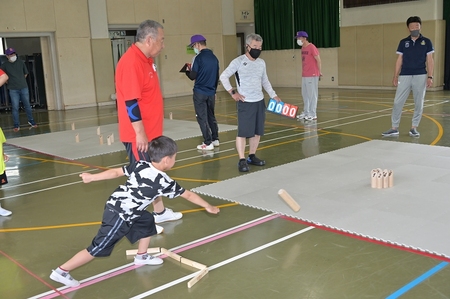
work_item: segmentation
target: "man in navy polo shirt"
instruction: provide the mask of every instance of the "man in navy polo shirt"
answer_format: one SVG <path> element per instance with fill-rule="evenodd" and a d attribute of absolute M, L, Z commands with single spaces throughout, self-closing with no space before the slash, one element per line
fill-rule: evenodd
<path fill-rule="evenodd" d="M 190 42 L 189 47 L 193 48 L 196 54 L 190 68 L 186 71 L 186 75 L 192 80 L 195 80 L 193 91 L 193 101 L 197 120 L 204 139 L 203 143 L 196 147 L 200 150 L 213 150 L 215 146 L 219 146 L 218 127 L 214 112 L 216 91 L 219 78 L 219 61 L 212 51 L 206 47 L 206 38 L 201 35 L 192 35 Z"/>
<path fill-rule="evenodd" d="M 412 122 L 412 126 L 408 134 L 413 137 L 419 137 L 420 133 L 416 130 L 419 124 L 422 116 L 424 99 L 427 87 L 431 87 L 433 83 L 433 78 L 434 62 L 433 57 L 434 49 L 431 41 L 420 34 L 421 24 L 421 19 L 417 16 L 410 16 L 406 22 L 410 35 L 400 41 L 397 51 L 398 56 L 395 67 L 395 71 L 393 81 L 393 85 L 397 87 L 392 114 L 392 128 L 387 131 L 382 133 L 382 136 L 399 136 L 398 129 L 400 122 L 403 107 L 412 89 L 415 107 Z"/>

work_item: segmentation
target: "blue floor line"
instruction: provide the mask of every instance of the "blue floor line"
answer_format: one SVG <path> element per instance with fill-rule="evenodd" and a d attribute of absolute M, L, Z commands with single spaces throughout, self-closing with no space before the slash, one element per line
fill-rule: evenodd
<path fill-rule="evenodd" d="M 425 280 L 438 272 L 444 268 L 450 263 L 448 262 L 442 262 L 425 273 L 415 279 L 392 294 L 385 298 L 388 299 L 394 299 L 399 297 L 407 292 Z"/>

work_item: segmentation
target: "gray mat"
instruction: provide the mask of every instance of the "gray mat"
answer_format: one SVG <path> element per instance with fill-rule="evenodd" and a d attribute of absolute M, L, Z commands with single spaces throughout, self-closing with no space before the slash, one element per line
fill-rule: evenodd
<path fill-rule="evenodd" d="M 286 215 L 313 223 L 365 237 L 438 255 L 450 257 L 450 202 L 449 198 L 450 184 L 450 148 L 390 141 L 374 140 L 284 165 L 256 172 L 257 166 L 251 167 L 252 173 L 235 178 L 197 188 L 196 192 L 257 208 Z M 370 185 L 370 171 L 375 168 L 390 169 L 394 171 L 394 187 L 386 189 L 373 189 Z M 284 189 L 301 205 L 300 212 L 295 212 L 277 195 L 278 189 Z"/>
<path fill-rule="evenodd" d="M 101 146 L 97 131 L 98 127 L 92 127 L 30 136 L 8 139 L 7 143 L 12 145 L 47 154 L 68 159 L 77 159 L 120 151 L 124 151 L 124 147 L 119 138 L 117 123 L 100 126 L 100 134 L 103 135 L 103 143 Z M 202 136 L 197 122 L 177 120 L 165 120 L 164 122 L 164 135 L 168 136 L 175 140 L 179 140 L 198 136 Z M 219 128 L 220 132 L 234 130 L 238 127 L 231 125 L 219 124 Z M 114 135 L 114 142 L 110 145 L 107 144 L 107 136 Z M 75 142 L 77 133 L 79 137 L 79 143 Z"/>

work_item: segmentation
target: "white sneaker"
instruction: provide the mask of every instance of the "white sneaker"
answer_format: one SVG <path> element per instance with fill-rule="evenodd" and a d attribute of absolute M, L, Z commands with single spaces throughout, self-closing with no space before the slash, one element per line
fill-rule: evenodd
<path fill-rule="evenodd" d="M 1 205 L 0 207 L 0 216 L 8 216 L 12 214 L 12 212 L 8 210 L 1 208 Z"/>
<path fill-rule="evenodd" d="M 202 150 L 212 150 L 214 149 L 214 145 L 212 143 L 208 145 L 207 145 L 203 143 L 202 144 L 197 146 L 197 149 Z"/>
<path fill-rule="evenodd" d="M 159 265 L 163 263 L 163 260 L 160 258 L 152 256 L 152 255 L 145 254 L 141 257 L 143 258 L 137 258 L 137 256 L 135 256 L 134 260 L 134 264 L 137 265 Z"/>
<path fill-rule="evenodd" d="M 214 147 L 218 147 L 220 144 L 219 140 L 215 140 L 213 141 L 212 142 L 212 143 Z"/>
<path fill-rule="evenodd" d="M 160 223 L 169 221 L 173 221 L 181 219 L 183 216 L 183 214 L 179 212 L 173 212 L 173 210 L 168 208 L 166 208 L 164 213 L 161 215 L 157 215 L 154 211 L 153 214 L 155 221 L 155 223 Z"/>
<path fill-rule="evenodd" d="M 302 112 L 298 115 L 297 116 L 298 121 L 299 120 L 304 119 L 306 115 L 304 114 L 306 113 Z"/>
<path fill-rule="evenodd" d="M 159 234 L 163 233 L 164 229 L 162 226 L 156 225 L 154 226 L 156 226 L 157 234 Z"/>
<path fill-rule="evenodd" d="M 51 279 L 55 281 L 63 284 L 69 287 L 76 287 L 80 285 L 79 281 L 76 280 L 72 278 L 70 274 L 67 272 L 66 272 L 62 274 L 57 273 L 56 270 L 52 270 L 52 272 L 50 276 Z"/>
<path fill-rule="evenodd" d="M 304 120 L 310 121 L 315 120 L 317 120 L 317 116 L 307 116 L 303 118 L 305 119 Z"/>

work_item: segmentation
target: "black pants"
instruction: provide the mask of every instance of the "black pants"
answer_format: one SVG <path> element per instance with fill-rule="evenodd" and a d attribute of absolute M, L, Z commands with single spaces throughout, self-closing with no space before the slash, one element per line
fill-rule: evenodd
<path fill-rule="evenodd" d="M 209 96 L 194 92 L 193 97 L 194 106 L 196 114 L 197 121 L 200 127 L 203 136 L 204 142 L 207 145 L 211 144 L 211 142 L 218 139 L 218 127 L 214 112 L 215 102 L 215 95 Z"/>

